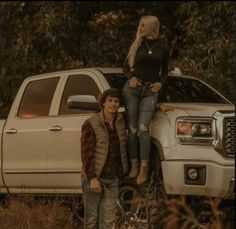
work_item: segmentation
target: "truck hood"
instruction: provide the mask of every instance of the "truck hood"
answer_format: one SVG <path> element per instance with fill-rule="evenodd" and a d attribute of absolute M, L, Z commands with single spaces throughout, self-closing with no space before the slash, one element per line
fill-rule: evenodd
<path fill-rule="evenodd" d="M 215 104 L 209 103 L 165 103 L 169 106 L 174 108 L 174 110 L 178 111 L 182 111 L 186 112 L 189 116 L 206 116 L 210 117 L 214 115 L 216 111 L 232 111 L 234 114 L 235 106 L 231 104 L 219 104 L 213 103 Z"/>
<path fill-rule="evenodd" d="M 174 145 L 178 144 L 175 134 L 176 132 L 176 119 L 183 117 L 200 117 L 205 118 L 203 117 L 212 118 L 217 111 L 226 111 L 225 113 L 232 113 L 233 116 L 235 107 L 230 104 L 225 104 L 193 103 L 162 103 L 160 108 L 155 114 L 152 120 L 150 127 L 150 133 L 153 139 L 157 139 L 161 143 L 162 147 L 170 147 Z"/>

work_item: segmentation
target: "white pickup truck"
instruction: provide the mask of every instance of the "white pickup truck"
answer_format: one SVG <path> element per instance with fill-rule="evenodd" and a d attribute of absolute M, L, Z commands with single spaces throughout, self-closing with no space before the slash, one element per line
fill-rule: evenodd
<path fill-rule="evenodd" d="M 1 153 L 0 162 L 1 167 L 0 186 L 0 193 L 76 194 L 81 192 L 81 180 L 80 176 L 81 170 L 80 147 L 81 125 L 94 112 L 93 103 L 84 103 L 84 109 L 75 109 L 80 94 L 84 99 L 88 94 L 97 100 L 103 91 L 111 87 L 122 88 L 126 80 L 120 68 L 88 68 L 71 70 L 39 75 L 26 78 L 19 90 L 13 103 L 7 120 L 0 120 L 0 133 L 1 137 L 0 146 Z M 171 74 L 159 97 L 160 102 L 175 108 L 173 111 L 167 111 L 157 110 L 151 124 L 152 148 L 152 155 L 159 157 L 161 162 L 153 160 L 162 170 L 164 187 L 167 194 L 195 195 L 228 198 L 234 197 L 235 166 L 235 108 L 231 102 L 207 84 L 193 77 Z"/>

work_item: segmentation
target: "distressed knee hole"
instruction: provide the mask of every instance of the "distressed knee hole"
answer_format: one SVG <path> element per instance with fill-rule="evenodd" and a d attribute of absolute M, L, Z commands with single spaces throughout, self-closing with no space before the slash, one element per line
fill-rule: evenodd
<path fill-rule="evenodd" d="M 137 128 L 134 128 L 131 124 L 130 127 L 131 134 L 135 135 L 137 132 Z"/>
<path fill-rule="evenodd" d="M 139 131 L 142 132 L 148 131 L 148 127 L 143 124 L 141 124 L 139 128 Z"/>

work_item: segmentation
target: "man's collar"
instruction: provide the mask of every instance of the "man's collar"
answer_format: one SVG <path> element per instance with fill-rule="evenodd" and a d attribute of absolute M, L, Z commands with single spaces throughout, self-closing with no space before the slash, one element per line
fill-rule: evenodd
<path fill-rule="evenodd" d="M 120 112 L 117 112 L 113 120 L 113 123 L 119 120 L 121 120 L 119 119 L 123 116 L 122 115 L 118 113 Z M 101 110 L 99 115 L 102 122 L 105 123 L 104 110 L 103 109 Z"/>

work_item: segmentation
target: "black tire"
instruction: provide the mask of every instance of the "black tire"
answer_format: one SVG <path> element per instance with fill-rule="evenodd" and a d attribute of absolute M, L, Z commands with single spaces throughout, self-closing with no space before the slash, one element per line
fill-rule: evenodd
<path fill-rule="evenodd" d="M 130 179 L 125 179 L 120 183 L 119 192 L 117 203 L 117 213 L 116 222 L 117 228 L 121 228 L 122 226 L 126 228 L 132 226 L 136 228 L 142 229 L 143 228 L 147 228 L 148 222 L 148 206 L 145 201 L 145 197 L 142 193 L 142 192 L 140 188 L 137 184 L 136 185 L 134 180 Z"/>

